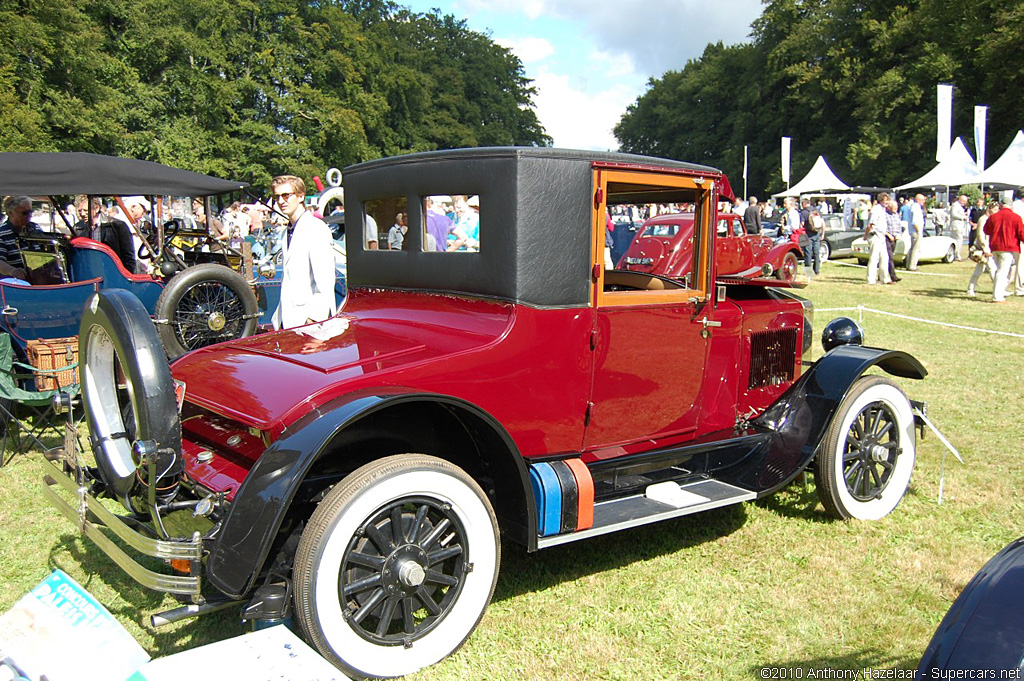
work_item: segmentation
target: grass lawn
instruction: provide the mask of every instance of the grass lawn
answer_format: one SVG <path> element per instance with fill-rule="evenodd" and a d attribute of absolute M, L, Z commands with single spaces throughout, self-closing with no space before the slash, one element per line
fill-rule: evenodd
<path fill-rule="evenodd" d="M 506 543 L 496 596 L 475 634 L 455 656 L 415 676 L 420 679 L 592 678 L 758 679 L 761 666 L 812 669 L 914 668 L 935 627 L 966 582 L 995 552 L 1020 535 L 1024 467 L 1019 465 L 1024 437 L 1024 340 L 863 312 L 868 345 L 901 349 L 915 355 L 931 372 L 925 381 L 898 380 L 912 398 L 928 401 L 932 419 L 961 451 L 967 465 L 960 465 L 931 434 L 919 443 L 917 466 L 908 496 L 890 517 L 874 523 L 832 521 L 822 511 L 811 482 L 795 484 L 772 498 L 529 554 Z M 150 614 L 175 606 L 173 600 L 140 588 L 40 499 L 41 454 L 33 452 L 0 469 L 0 612 L 58 567 L 78 580 L 109 608 L 153 656 L 162 656 L 243 632 L 234 612 L 227 611 L 153 631 L 146 623 Z M 973 263 L 927 264 L 894 286 L 866 286 L 865 271 L 848 260 L 828 263 L 804 292 L 819 310 L 857 306 L 960 325 L 1024 334 L 1024 297 L 992 305 L 990 282 L 983 281 L 978 299 L 964 294 Z M 814 324 L 819 331 L 831 317 L 846 313 L 818 312 Z M 943 505 L 937 503 L 945 455 Z"/>

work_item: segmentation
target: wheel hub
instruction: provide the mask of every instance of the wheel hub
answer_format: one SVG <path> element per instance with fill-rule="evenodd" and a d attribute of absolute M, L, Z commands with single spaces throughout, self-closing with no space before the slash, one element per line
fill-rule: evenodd
<path fill-rule="evenodd" d="M 880 444 L 877 443 L 869 447 L 869 457 L 875 462 L 880 462 L 887 461 L 889 457 L 889 450 Z"/>
<path fill-rule="evenodd" d="M 215 332 L 219 332 L 225 328 L 227 320 L 225 316 L 220 310 L 212 313 L 208 316 L 207 323 L 210 330 Z"/>
<path fill-rule="evenodd" d="M 428 557 L 425 551 L 419 546 L 411 544 L 405 544 L 394 550 L 386 559 L 381 574 L 382 583 L 387 592 L 392 595 L 399 595 L 412 592 L 419 588 L 424 582 L 426 577 L 426 567 L 429 563 Z"/>

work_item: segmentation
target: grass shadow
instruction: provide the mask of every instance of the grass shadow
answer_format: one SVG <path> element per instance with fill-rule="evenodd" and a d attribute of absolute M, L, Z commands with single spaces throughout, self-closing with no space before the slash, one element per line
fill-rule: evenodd
<path fill-rule="evenodd" d="M 973 301 L 986 303 L 991 301 L 991 293 L 982 292 L 977 296 L 968 296 L 966 292 L 966 284 L 962 287 L 949 287 L 929 288 L 916 290 L 914 294 L 929 298 L 946 299 L 973 300 Z"/>
<path fill-rule="evenodd" d="M 805 481 L 801 475 L 786 487 L 771 495 L 755 502 L 760 507 L 782 517 L 799 519 L 809 522 L 825 524 L 836 522 L 834 518 L 825 513 L 819 501 L 812 475 L 808 474 Z"/>

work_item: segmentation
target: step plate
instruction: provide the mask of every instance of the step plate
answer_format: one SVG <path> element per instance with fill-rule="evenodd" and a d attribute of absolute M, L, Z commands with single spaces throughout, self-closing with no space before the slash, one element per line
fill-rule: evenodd
<path fill-rule="evenodd" d="M 704 499 L 692 504 L 679 507 L 650 499 L 643 494 L 597 503 L 594 508 L 594 524 L 591 528 L 577 532 L 538 538 L 538 548 L 543 548 L 695 513 L 755 499 L 756 493 L 717 480 L 703 480 L 679 486 L 682 491 Z"/>

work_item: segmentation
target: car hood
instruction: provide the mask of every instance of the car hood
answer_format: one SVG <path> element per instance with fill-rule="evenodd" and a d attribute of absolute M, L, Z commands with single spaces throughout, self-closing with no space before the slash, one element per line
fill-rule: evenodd
<path fill-rule="evenodd" d="M 455 355 L 473 352 L 500 340 L 513 322 L 515 308 L 511 304 L 439 295 L 377 292 L 372 295 L 352 295 L 343 312 L 326 322 L 225 343 L 186 354 L 172 365 L 173 377 L 185 382 L 188 401 L 261 430 L 279 431 L 305 413 L 338 395 L 371 386 L 376 390 L 400 387 L 416 377 L 443 371 L 443 365 Z"/>

